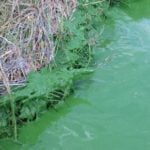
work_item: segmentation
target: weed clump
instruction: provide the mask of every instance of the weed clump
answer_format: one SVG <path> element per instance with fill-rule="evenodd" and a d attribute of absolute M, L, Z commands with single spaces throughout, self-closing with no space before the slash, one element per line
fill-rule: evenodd
<path fill-rule="evenodd" d="M 100 40 L 102 25 L 101 26 L 103 11 L 103 3 L 93 3 L 86 1 L 79 1 L 78 8 L 74 13 L 74 14 L 67 19 L 63 17 L 61 19 L 60 25 L 56 33 L 53 34 L 53 36 L 49 35 L 43 31 L 47 36 L 43 36 L 38 35 L 41 40 L 37 39 L 41 44 L 39 48 L 46 48 L 47 44 L 46 44 L 48 36 L 52 37 L 55 47 L 55 53 L 53 53 L 53 60 L 48 66 L 47 63 L 42 63 L 45 67 L 36 72 L 33 70 L 27 78 L 26 76 L 26 84 L 21 83 L 19 87 L 13 83 L 12 90 L 10 94 L 1 97 L 0 104 L 0 137 L 11 136 L 14 134 L 14 125 L 12 115 L 12 108 L 10 104 L 10 98 L 13 98 L 15 120 L 17 126 L 21 126 L 21 125 L 34 120 L 38 118 L 43 112 L 61 102 L 69 95 L 74 91 L 74 85 L 75 81 L 80 79 L 84 75 L 93 72 L 89 67 L 93 60 L 93 49 Z M 41 61 L 45 60 L 45 55 L 40 55 L 40 59 L 43 56 Z M 44 44 L 42 40 L 46 40 Z M 28 31 L 26 35 L 28 37 Z M 40 27 L 37 28 L 40 29 Z"/>

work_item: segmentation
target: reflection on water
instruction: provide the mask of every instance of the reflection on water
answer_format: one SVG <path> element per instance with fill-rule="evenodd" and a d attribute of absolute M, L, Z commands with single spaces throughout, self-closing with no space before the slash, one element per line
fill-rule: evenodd
<path fill-rule="evenodd" d="M 129 9 L 125 9 L 125 12 L 134 19 L 137 20 L 141 20 L 143 18 L 150 18 L 150 1 L 148 0 L 126 0 L 129 1 L 128 5 Z"/>

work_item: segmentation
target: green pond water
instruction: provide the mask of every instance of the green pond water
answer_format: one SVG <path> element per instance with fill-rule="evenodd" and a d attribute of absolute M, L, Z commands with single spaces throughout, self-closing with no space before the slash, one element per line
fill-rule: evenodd
<path fill-rule="evenodd" d="M 5 150 L 78 150 L 150 150 L 150 0 L 138 0 L 136 1 L 131 1 L 128 7 L 124 6 L 120 8 L 113 8 L 108 13 L 108 18 L 104 25 L 104 31 L 101 37 L 101 42 L 96 44 L 95 53 L 95 57 L 96 61 L 95 66 L 95 71 L 89 78 L 82 81 L 77 84 L 77 89 L 74 96 L 70 97 L 65 104 L 60 105 L 57 110 L 51 110 L 43 115 L 40 119 L 25 126 L 20 129 L 19 141 L 23 144 L 15 144 L 11 141 L 6 139 L 0 141 L 0 149 Z"/>

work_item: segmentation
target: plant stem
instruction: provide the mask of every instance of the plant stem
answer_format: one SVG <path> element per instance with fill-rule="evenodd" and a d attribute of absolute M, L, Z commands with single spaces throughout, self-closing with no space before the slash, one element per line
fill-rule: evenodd
<path fill-rule="evenodd" d="M 15 103 L 14 98 L 11 93 L 10 95 L 9 93 L 10 99 L 11 110 L 12 118 L 13 130 L 14 140 L 17 141 L 17 124 L 15 112 Z"/>
<path fill-rule="evenodd" d="M 17 125 L 15 113 L 15 104 L 14 99 L 11 93 L 11 88 L 9 83 L 9 79 L 8 79 L 7 75 L 6 75 L 1 63 L 0 61 L 0 73 L 3 80 L 3 83 L 6 88 L 7 91 L 9 95 L 11 110 L 12 119 L 13 129 L 14 139 L 17 140 Z"/>

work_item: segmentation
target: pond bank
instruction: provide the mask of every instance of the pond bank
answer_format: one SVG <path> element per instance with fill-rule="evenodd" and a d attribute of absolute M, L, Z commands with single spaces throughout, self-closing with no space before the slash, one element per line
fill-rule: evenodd
<path fill-rule="evenodd" d="M 76 85 L 78 87 L 75 93 L 75 95 L 67 100 L 66 104 L 62 105 L 57 111 L 52 110 L 46 114 L 39 120 L 22 128 L 20 132 L 20 141 L 24 143 L 21 147 L 14 147 L 14 149 L 35 150 L 71 150 L 81 149 L 92 150 L 97 150 L 101 149 L 106 150 L 149 150 L 150 130 L 149 128 L 150 124 L 149 118 L 150 110 L 149 93 L 150 87 L 149 85 L 150 79 L 149 75 L 150 71 L 150 50 L 149 52 L 150 44 L 150 21 L 149 10 L 147 9 L 148 0 L 142 0 L 144 1 L 133 2 L 135 1 L 129 3 L 130 8 L 114 8 L 108 12 L 108 18 L 104 25 L 104 31 L 102 35 L 101 42 L 98 42 L 95 48 L 96 70 L 90 78 Z M 7 144 L 6 146 L 7 141 L 0 144 L 5 149 L 12 149 L 12 144 Z M 58 116 L 55 119 L 54 116 Z"/>

